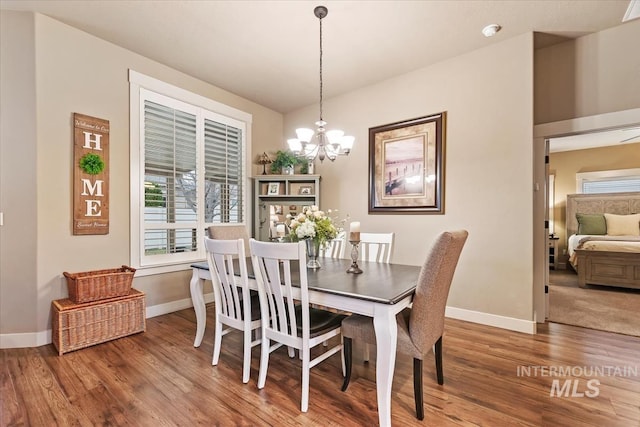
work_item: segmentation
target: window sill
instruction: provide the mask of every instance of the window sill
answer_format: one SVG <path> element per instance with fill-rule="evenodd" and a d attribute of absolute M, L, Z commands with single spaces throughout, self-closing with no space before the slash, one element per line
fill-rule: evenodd
<path fill-rule="evenodd" d="M 175 272 L 182 271 L 186 271 L 191 269 L 191 265 L 198 262 L 204 262 L 205 258 L 200 260 L 194 260 L 189 262 L 169 265 L 151 266 L 138 267 L 136 270 L 135 276 L 138 277 L 148 276 Z"/>

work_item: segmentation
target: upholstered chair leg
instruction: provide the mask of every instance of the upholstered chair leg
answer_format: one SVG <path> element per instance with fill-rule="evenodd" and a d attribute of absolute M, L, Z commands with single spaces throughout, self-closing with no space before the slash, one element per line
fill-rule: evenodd
<path fill-rule="evenodd" d="M 437 376 L 437 381 L 439 385 L 443 385 L 444 379 L 443 379 L 442 348 L 442 336 L 435 342 L 435 350 L 434 350 L 436 366 Z"/>
<path fill-rule="evenodd" d="M 352 367 L 352 338 L 343 337 L 343 349 L 345 368 L 345 376 L 341 391 L 345 392 L 348 387 L 350 380 L 351 373 Z"/>
<path fill-rule="evenodd" d="M 417 419 L 422 420 L 424 419 L 423 400 L 423 392 L 422 371 L 423 367 L 422 360 L 414 358 L 413 368 L 414 384 L 414 398 L 415 402 L 416 414 Z"/>

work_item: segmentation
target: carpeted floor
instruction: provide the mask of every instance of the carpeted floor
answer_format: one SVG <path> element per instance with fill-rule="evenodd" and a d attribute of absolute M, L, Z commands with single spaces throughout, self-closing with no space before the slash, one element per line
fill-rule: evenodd
<path fill-rule="evenodd" d="M 636 336 L 640 336 L 640 290 L 627 289 L 601 286 L 589 286 L 585 289 L 579 288 L 577 284 L 577 275 L 571 270 L 551 270 L 549 278 L 549 321 Z"/>

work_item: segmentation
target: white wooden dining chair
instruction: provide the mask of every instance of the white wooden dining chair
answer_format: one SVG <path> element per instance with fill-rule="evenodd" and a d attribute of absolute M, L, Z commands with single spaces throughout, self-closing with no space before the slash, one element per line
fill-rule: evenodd
<path fill-rule="evenodd" d="M 217 366 L 221 348 L 222 337 L 234 329 L 243 331 L 243 383 L 248 383 L 250 376 L 251 348 L 261 343 L 259 338 L 252 341 L 252 331 L 259 330 L 261 325 L 259 305 L 258 301 L 254 299 L 253 304 L 250 292 L 245 253 L 244 242 L 242 238 L 235 240 L 224 240 L 205 238 L 205 245 L 207 256 L 207 260 L 212 279 L 215 302 L 215 326 L 214 347 L 212 365 Z M 238 272 L 234 265 L 234 257 L 238 265 Z M 237 271 L 240 275 L 236 276 Z"/>
<path fill-rule="evenodd" d="M 390 263 L 394 240 L 394 232 L 388 233 L 360 233 L 359 259 L 379 263 Z M 370 358 L 370 347 L 368 343 L 364 347 L 364 360 L 368 362 Z"/>
<path fill-rule="evenodd" d="M 302 367 L 302 387 L 301 412 L 308 411 L 310 369 L 343 349 L 341 341 L 311 360 L 310 349 L 328 340 L 340 335 L 340 323 L 347 316 L 309 307 L 309 300 L 306 263 L 307 258 L 304 242 L 286 243 L 260 242 L 251 238 L 250 242 L 253 268 L 258 286 L 262 319 L 262 344 L 258 389 L 264 388 L 266 380 L 270 353 L 284 345 L 297 350 L 301 353 Z M 292 283 L 292 272 L 298 270 L 299 283 Z"/>
<path fill-rule="evenodd" d="M 390 263 L 394 241 L 394 232 L 389 233 L 360 233 L 359 259 L 381 263 Z"/>
<path fill-rule="evenodd" d="M 322 249 L 321 255 L 328 258 L 340 259 L 344 257 L 345 244 L 346 232 L 342 231 L 335 238 L 328 242 L 326 247 Z"/>

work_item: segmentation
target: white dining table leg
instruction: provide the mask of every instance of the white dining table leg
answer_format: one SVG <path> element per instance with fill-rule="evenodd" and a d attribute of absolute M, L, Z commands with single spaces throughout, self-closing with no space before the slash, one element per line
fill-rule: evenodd
<path fill-rule="evenodd" d="M 206 325 L 206 307 L 204 299 L 203 290 L 204 278 L 200 277 L 199 270 L 198 268 L 192 268 L 192 277 L 190 283 L 190 290 L 192 302 L 196 316 L 197 328 L 194 343 L 194 347 L 199 347 L 203 339 Z"/>
<path fill-rule="evenodd" d="M 396 354 L 397 340 L 397 325 L 395 319 L 395 314 L 390 311 L 385 313 L 376 314 L 373 319 L 377 346 L 376 372 L 377 394 L 377 400 L 380 426 L 391 426 L 391 395 Z"/>

